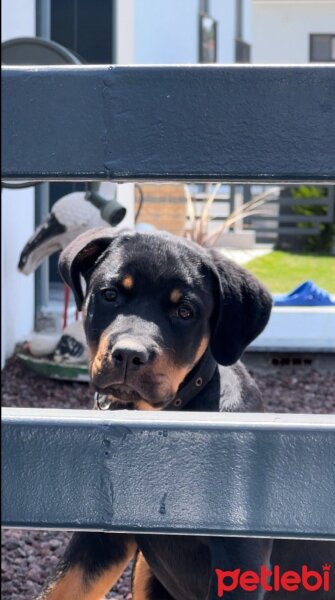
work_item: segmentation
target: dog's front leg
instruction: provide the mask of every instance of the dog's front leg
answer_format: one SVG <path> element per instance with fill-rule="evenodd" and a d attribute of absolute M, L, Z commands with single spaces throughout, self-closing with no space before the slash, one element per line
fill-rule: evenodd
<path fill-rule="evenodd" d="M 129 535 L 101 533 L 92 532 L 92 533 L 81 532 L 74 534 L 59 565 L 55 576 L 52 581 L 48 583 L 37 600 L 101 600 L 117 581 L 136 552 L 136 543 L 133 537 Z"/>

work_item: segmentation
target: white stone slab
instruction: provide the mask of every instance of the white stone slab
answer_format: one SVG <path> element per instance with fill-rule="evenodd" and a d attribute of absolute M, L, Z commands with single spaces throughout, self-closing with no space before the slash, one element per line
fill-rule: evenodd
<path fill-rule="evenodd" d="M 260 336 L 249 346 L 248 350 L 263 351 L 292 351 L 335 352 L 335 307 L 331 306 L 327 307 L 274 307 L 268 325 Z"/>

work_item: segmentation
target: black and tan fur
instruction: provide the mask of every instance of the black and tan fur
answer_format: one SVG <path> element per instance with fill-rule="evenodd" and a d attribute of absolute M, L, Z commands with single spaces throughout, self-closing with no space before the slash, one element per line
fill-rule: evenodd
<path fill-rule="evenodd" d="M 124 232 L 115 235 L 112 229 L 97 229 L 83 234 L 68 246 L 61 255 L 60 270 L 65 281 L 73 290 L 78 308 L 83 311 L 84 326 L 90 353 L 90 376 L 97 391 L 112 398 L 114 407 L 165 410 L 190 378 L 208 349 L 218 363 L 213 376 L 204 388 L 189 401 L 184 411 L 263 411 L 259 390 L 239 360 L 244 350 L 261 332 L 267 323 L 271 308 L 271 297 L 255 278 L 244 269 L 223 258 L 220 254 L 167 234 Z M 116 582 L 130 560 L 135 556 L 133 580 L 133 600 L 213 600 L 216 596 L 213 574 L 215 566 L 224 564 L 226 569 L 236 568 L 257 570 L 261 564 L 282 564 L 285 569 L 295 569 L 310 557 L 310 567 L 320 568 L 323 562 L 330 562 L 334 556 L 334 544 L 286 541 L 274 543 L 270 540 L 150 535 L 128 535 L 93 533 L 75 533 L 54 579 L 39 598 L 45 600 L 100 600 Z M 239 590 L 225 596 L 227 600 L 242 600 L 247 595 Z M 259 591 L 247 593 L 248 600 L 262 600 L 263 594 Z M 304 596 L 297 593 L 294 600 L 304 600 Z M 275 600 L 283 600 L 282 596 L 274 594 Z M 86 281 L 84 294 L 82 280 Z"/>

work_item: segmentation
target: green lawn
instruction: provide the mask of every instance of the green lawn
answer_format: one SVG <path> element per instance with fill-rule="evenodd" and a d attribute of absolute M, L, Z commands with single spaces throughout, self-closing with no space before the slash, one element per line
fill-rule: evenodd
<path fill-rule="evenodd" d="M 255 259 L 246 264 L 246 268 L 259 278 L 268 288 L 273 293 L 285 293 L 290 291 L 300 284 L 307 280 L 312 280 L 320 287 L 333 294 L 335 293 L 335 257 L 319 256 L 307 254 L 297 254 L 280 251 L 274 251 L 264 256 Z"/>

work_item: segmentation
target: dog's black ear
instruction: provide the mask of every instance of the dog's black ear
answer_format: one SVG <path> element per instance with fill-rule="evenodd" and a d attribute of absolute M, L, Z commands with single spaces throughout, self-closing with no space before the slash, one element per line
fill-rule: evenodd
<path fill-rule="evenodd" d="M 214 357 L 221 365 L 230 365 L 235 363 L 241 356 L 246 347 L 263 331 L 269 319 L 272 305 L 272 297 L 262 284 L 249 272 L 237 264 L 225 258 L 215 250 L 209 250 L 212 274 L 214 274 L 216 290 L 215 307 L 212 326 L 211 349 Z"/>
<path fill-rule="evenodd" d="M 88 271 L 92 268 L 98 257 L 102 254 L 115 238 L 117 234 L 112 228 L 102 227 L 91 229 L 75 238 L 61 253 L 58 264 L 60 273 L 65 283 L 72 289 L 78 310 L 81 310 L 84 297 L 81 280 L 81 277 L 87 278 Z"/>

